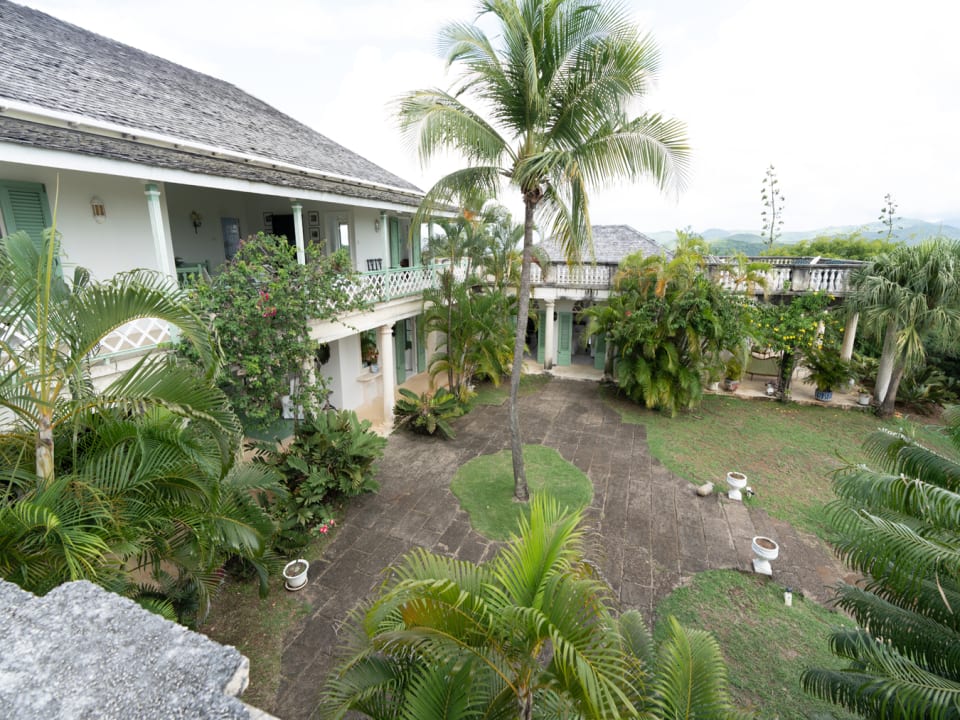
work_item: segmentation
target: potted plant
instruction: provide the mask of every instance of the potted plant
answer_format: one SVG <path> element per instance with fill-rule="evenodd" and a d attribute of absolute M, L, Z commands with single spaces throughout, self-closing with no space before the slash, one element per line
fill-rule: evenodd
<path fill-rule="evenodd" d="M 301 589 L 307 584 L 307 574 L 309 567 L 309 562 L 301 558 L 285 564 L 282 574 L 286 581 L 285 586 L 287 590 L 294 591 Z"/>
<path fill-rule="evenodd" d="M 745 365 L 742 359 L 736 353 L 726 361 L 724 386 L 727 391 L 734 391 L 738 389 L 744 373 Z"/>
<path fill-rule="evenodd" d="M 720 381 L 724 378 L 725 366 L 719 359 L 714 360 L 712 357 L 704 369 L 704 376 L 708 391 L 717 392 L 719 388 Z"/>
<path fill-rule="evenodd" d="M 861 384 L 857 386 L 858 399 L 857 401 L 859 406 L 868 406 L 871 404 L 872 394 L 868 388 Z"/>
<path fill-rule="evenodd" d="M 379 372 L 379 368 L 377 363 L 379 355 L 379 350 L 375 338 L 372 334 L 364 333 L 361 336 L 361 354 L 363 362 L 369 366 L 372 373 Z"/>
<path fill-rule="evenodd" d="M 832 399 L 832 392 L 834 388 L 842 385 L 851 377 L 851 367 L 849 361 L 842 359 L 836 348 L 824 346 L 810 352 L 807 357 L 806 364 L 810 371 L 809 376 L 803 381 L 816 386 L 815 396 L 818 401 L 827 402 Z"/>

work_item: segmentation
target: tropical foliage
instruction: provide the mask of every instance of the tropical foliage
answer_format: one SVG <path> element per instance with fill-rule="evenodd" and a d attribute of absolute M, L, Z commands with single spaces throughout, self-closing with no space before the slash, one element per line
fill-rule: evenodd
<path fill-rule="evenodd" d="M 378 599 L 353 615 L 341 663 L 327 684 L 322 716 L 339 719 L 352 711 L 377 719 L 424 718 L 621 718 L 645 713 L 663 717 L 732 717 L 722 658 L 716 643 L 703 632 L 689 632 L 672 623 L 668 639 L 657 651 L 638 613 L 631 611 L 616 619 L 609 609 L 609 591 L 584 557 L 580 514 L 567 512 L 545 496 L 534 497 L 529 518 L 521 520 L 520 532 L 488 563 L 477 565 L 416 549 L 394 568 Z"/>
<path fill-rule="evenodd" d="M 865 238 L 860 230 L 845 234 L 829 235 L 819 235 L 811 239 L 778 246 L 764 251 L 763 255 L 771 255 L 801 257 L 819 257 L 869 261 L 883 254 L 889 253 L 897 247 L 898 243 L 882 238 Z"/>
<path fill-rule="evenodd" d="M 833 298 L 822 292 L 800 294 L 784 304 L 762 303 L 745 316 L 747 321 L 746 332 L 756 347 L 780 354 L 779 379 L 781 399 L 786 400 L 790 398 L 790 382 L 797 364 L 827 338 L 829 346 L 838 335 L 840 325 L 836 315 L 826 312 Z"/>
<path fill-rule="evenodd" d="M 463 154 L 468 166 L 441 178 L 428 192 L 421 212 L 428 213 L 466 191 L 480 190 L 493 197 L 504 179 L 521 192 L 525 208 L 523 246 L 511 375 L 511 442 L 517 499 L 527 500 L 517 402 L 529 306 L 531 253 L 536 212 L 541 215 L 541 226 L 575 259 L 590 243 L 589 188 L 621 178 L 650 177 L 663 188 L 680 185 L 686 168 L 688 150 L 682 124 L 653 113 L 628 119 L 628 106 L 648 91 L 659 60 L 651 38 L 639 36 L 628 12 L 619 5 L 580 0 L 483 0 L 478 3 L 479 24 L 455 23 L 440 31 L 439 46 L 448 63 L 461 69 L 459 84 L 450 91 L 431 89 L 414 91 L 401 98 L 398 108 L 401 126 L 426 163 L 439 152 L 453 149 Z M 497 27 L 493 38 L 481 29 L 487 19 Z"/>
<path fill-rule="evenodd" d="M 267 427 L 279 417 L 280 397 L 290 394 L 293 404 L 309 412 L 323 406 L 327 393 L 323 377 L 315 373 L 317 344 L 310 336 L 310 321 L 330 319 L 350 310 L 365 309 L 369 305 L 360 295 L 351 292 L 356 280 L 348 254 L 343 250 L 325 258 L 317 246 L 307 245 L 305 265 L 298 263 L 295 247 L 284 238 L 260 233 L 241 242 L 238 253 L 210 280 L 200 279 L 190 289 L 190 300 L 205 319 L 223 349 L 225 369 L 216 379 L 239 414 L 252 427 Z M 181 345 L 187 356 L 195 357 L 190 348 Z"/>
<path fill-rule="evenodd" d="M 855 272 L 852 278 L 854 293 L 847 301 L 851 309 L 860 313 L 864 329 L 884 339 L 875 389 L 875 399 L 880 405 L 879 414 L 887 416 L 893 413 L 899 386 L 904 374 L 924 363 L 928 345 L 937 338 L 955 338 L 960 331 L 960 243 L 940 237 L 912 247 L 899 247 Z"/>
<path fill-rule="evenodd" d="M 617 350 L 617 381 L 621 390 L 633 400 L 675 415 L 680 409 L 696 407 L 702 395 L 702 378 L 718 360 L 722 351 L 736 349 L 744 344 L 741 316 L 746 304 L 741 297 L 731 295 L 709 278 L 705 269 L 705 246 L 699 238 L 680 234 L 674 257 L 631 255 L 622 262 L 614 281 L 614 291 L 607 305 L 590 308 L 583 312 L 589 319 L 588 334 L 604 333 Z"/>
<path fill-rule="evenodd" d="M 239 555 L 254 564 L 264 582 L 268 565 L 267 542 L 274 525 L 253 499 L 258 492 L 279 490 L 271 474 L 236 463 L 241 428 L 224 394 L 212 383 L 220 357 L 204 325 L 169 279 L 143 271 L 119 275 L 105 283 L 93 283 L 80 267 L 70 283 L 58 272 L 56 232 L 48 231 L 39 250 L 25 233 L 14 234 L 0 243 L 0 284 L 4 289 L 4 310 L 8 331 L 0 346 L 4 367 L 0 381 L 0 403 L 6 415 L 0 442 L 2 504 L 0 508 L 0 575 L 40 594 L 65 581 L 85 578 L 185 618 L 204 611 L 210 592 L 219 582 L 218 570 L 230 555 Z M 167 354 L 146 354 L 101 391 L 95 388 L 90 374 L 100 341 L 117 328 L 139 318 L 158 318 L 176 327 L 202 367 L 186 366 Z"/>
<path fill-rule="evenodd" d="M 416 433 L 432 435 L 438 432 L 446 439 L 452 439 L 456 435 L 448 421 L 462 414 L 463 410 L 457 396 L 442 387 L 432 393 L 426 392 L 419 395 L 405 388 L 399 388 L 401 397 L 393 409 L 397 427 L 406 427 Z"/>
<path fill-rule="evenodd" d="M 282 475 L 286 493 L 272 500 L 269 507 L 277 522 L 277 534 L 273 541 L 278 552 L 288 554 L 305 546 L 315 529 L 324 527 L 324 520 L 331 516 L 335 500 L 377 490 L 374 463 L 382 457 L 387 441 L 373 431 L 370 421 L 360 421 L 353 411 L 326 410 L 297 423 L 293 440 L 289 443 L 253 442 L 249 447 L 255 450 L 254 462 L 257 466 L 273 469 Z"/>
<path fill-rule="evenodd" d="M 853 465 L 837 475 L 833 484 L 838 498 L 829 508 L 829 517 L 836 533 L 835 549 L 851 568 L 867 578 L 862 585 L 840 584 L 836 600 L 839 606 L 853 616 L 859 627 L 835 632 L 831 639 L 832 652 L 850 662 L 845 670 L 809 669 L 801 678 L 805 689 L 870 718 L 955 718 L 960 710 L 960 623 L 956 609 L 960 604 L 960 537 L 957 518 L 960 514 L 960 412 L 956 407 L 947 412 L 947 431 L 957 452 L 950 456 L 937 454 L 901 433 L 878 431 L 864 445 L 877 469 Z"/>

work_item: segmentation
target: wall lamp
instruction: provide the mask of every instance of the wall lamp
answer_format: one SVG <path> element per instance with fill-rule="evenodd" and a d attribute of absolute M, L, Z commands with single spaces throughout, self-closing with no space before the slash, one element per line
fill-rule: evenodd
<path fill-rule="evenodd" d="M 199 229 L 202 225 L 202 217 L 198 211 L 192 211 L 190 216 L 192 224 L 195 230 L 195 234 L 197 234 Z"/>
<path fill-rule="evenodd" d="M 106 219 L 105 203 L 99 197 L 93 197 L 91 200 L 91 206 L 93 218 L 98 224 L 102 224 Z"/>

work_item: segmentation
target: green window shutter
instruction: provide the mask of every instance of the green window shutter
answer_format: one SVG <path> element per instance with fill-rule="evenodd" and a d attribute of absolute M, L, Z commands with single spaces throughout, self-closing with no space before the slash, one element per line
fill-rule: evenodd
<path fill-rule="evenodd" d="M 52 224 L 47 195 L 43 184 L 22 182 L 0 181 L 0 209 L 7 232 L 11 234 L 18 231 L 26 231 L 34 242 L 39 251 L 42 247 L 42 231 Z"/>
<path fill-rule="evenodd" d="M 605 334 L 601 332 L 593 336 L 594 354 L 594 367 L 599 370 L 603 370 L 605 366 L 606 340 Z"/>
<path fill-rule="evenodd" d="M 394 339 L 396 378 L 397 384 L 402 384 L 406 379 L 406 364 L 405 360 L 406 340 L 406 322 L 402 320 L 394 324 Z"/>
<path fill-rule="evenodd" d="M 572 321 L 573 313 L 569 312 L 559 312 L 558 317 L 559 321 L 558 338 L 557 364 L 561 366 L 569 366 L 571 363 L 573 325 Z"/>
<path fill-rule="evenodd" d="M 399 218 L 391 217 L 389 221 L 390 257 L 390 267 L 395 268 L 400 266 L 400 254 L 401 250 L 400 241 L 400 233 Z"/>
<path fill-rule="evenodd" d="M 537 362 L 543 364 L 545 360 L 546 312 L 542 311 L 538 313 L 538 328 L 537 333 L 538 337 Z"/>
<path fill-rule="evenodd" d="M 426 353 L 426 334 L 424 330 L 424 317 L 422 314 L 417 317 L 415 322 L 416 326 L 417 352 L 417 372 L 421 373 L 427 370 Z"/>
<path fill-rule="evenodd" d="M 412 266 L 420 266 L 422 261 L 421 256 L 421 243 L 420 228 L 418 227 L 413 229 L 412 238 Z"/>

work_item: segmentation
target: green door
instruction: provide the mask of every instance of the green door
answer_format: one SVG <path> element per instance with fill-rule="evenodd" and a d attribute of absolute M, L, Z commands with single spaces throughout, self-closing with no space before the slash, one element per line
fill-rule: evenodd
<path fill-rule="evenodd" d="M 396 378 L 397 384 L 402 384 L 406 379 L 406 363 L 405 359 L 406 349 L 406 321 L 400 320 L 394 326 L 394 339 Z"/>
<path fill-rule="evenodd" d="M 557 364 L 561 366 L 568 366 L 571 364 L 573 327 L 572 319 L 573 317 L 573 312 L 558 312 L 558 319 L 559 322 L 558 333 Z"/>
<path fill-rule="evenodd" d="M 421 313 L 415 320 L 417 348 L 417 372 L 421 373 L 427 370 L 426 353 L 426 334 L 424 331 L 424 317 Z"/>
<path fill-rule="evenodd" d="M 398 218 L 392 217 L 389 220 L 390 257 L 390 267 L 395 268 L 400 266 L 401 245 L 400 244 L 400 227 Z"/>
<path fill-rule="evenodd" d="M 593 336 L 594 354 L 594 367 L 599 370 L 603 370 L 605 365 L 606 343 L 606 338 L 604 333 L 599 333 Z"/>
<path fill-rule="evenodd" d="M 546 324 L 546 314 L 544 311 L 540 311 L 538 315 L 539 322 L 538 323 L 537 333 L 538 337 L 537 362 L 542 365 L 545 361 L 545 346 Z"/>

